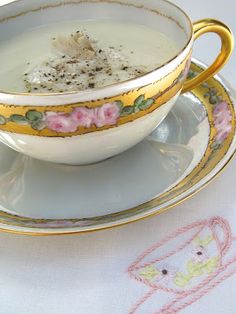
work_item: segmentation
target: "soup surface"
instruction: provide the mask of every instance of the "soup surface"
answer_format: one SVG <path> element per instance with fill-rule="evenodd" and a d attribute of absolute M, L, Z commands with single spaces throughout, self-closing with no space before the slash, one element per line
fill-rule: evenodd
<path fill-rule="evenodd" d="M 132 24 L 109 21 L 78 21 L 74 21 L 51 24 L 31 29 L 7 40 L 0 42 L 0 90 L 4 91 L 19 92 L 44 93 L 72 91 L 77 91 L 102 87 L 140 76 L 162 65 L 175 56 L 178 51 L 177 46 L 170 39 L 160 32 L 140 24 Z"/>

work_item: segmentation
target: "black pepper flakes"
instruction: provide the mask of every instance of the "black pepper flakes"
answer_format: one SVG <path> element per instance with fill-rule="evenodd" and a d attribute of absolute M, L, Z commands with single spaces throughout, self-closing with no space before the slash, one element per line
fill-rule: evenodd
<path fill-rule="evenodd" d="M 78 58 L 67 55 L 62 53 L 57 59 L 50 59 L 42 65 L 49 66 L 49 70 L 44 73 L 43 67 L 41 71 L 36 71 L 38 76 L 47 78 L 42 80 L 44 85 L 39 84 L 39 90 L 50 90 L 51 85 L 54 91 L 64 92 L 68 90 L 72 90 L 72 88 L 79 89 L 93 88 L 103 86 L 124 80 L 129 78 L 138 77 L 145 72 L 139 68 L 131 66 L 126 59 L 124 59 L 122 52 L 124 45 L 121 44 L 115 47 L 111 45 L 107 47 L 108 49 L 104 49 L 97 48 L 96 51 L 95 57 L 91 60 L 87 58 L 81 60 Z M 118 53 L 117 58 L 117 63 L 113 63 L 112 49 Z M 74 39 L 78 33 L 83 34 L 83 32 L 78 30 L 69 35 Z M 30 84 L 25 80 L 26 84 L 24 85 L 29 89 Z M 129 50 L 130 55 L 136 52 L 135 51 Z M 31 89 L 33 90 L 36 84 L 32 84 Z M 90 38 L 84 33 L 85 38 Z M 30 74 L 24 73 L 25 77 Z M 122 75 L 122 70 L 126 71 Z M 99 52 L 102 55 L 98 55 Z M 30 65 L 30 62 L 26 63 Z"/>
<path fill-rule="evenodd" d="M 96 67 L 96 71 L 98 72 L 102 70 L 104 68 L 100 67 Z"/>

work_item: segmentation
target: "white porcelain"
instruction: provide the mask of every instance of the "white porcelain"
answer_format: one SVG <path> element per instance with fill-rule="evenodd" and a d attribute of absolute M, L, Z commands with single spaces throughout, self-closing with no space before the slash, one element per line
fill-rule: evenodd
<path fill-rule="evenodd" d="M 144 141 L 123 153 L 100 163 L 86 166 L 71 166 L 54 164 L 37 160 L 15 152 L 4 145 L 0 145 L 0 229 L 16 232 L 35 234 L 62 234 L 97 230 L 131 222 L 160 212 L 175 205 L 187 198 L 203 187 L 221 171 L 233 156 L 236 149 L 235 116 L 235 108 L 236 98 L 235 93 L 230 86 L 218 77 L 208 81 L 207 89 L 214 88 L 227 104 L 231 112 L 231 121 L 225 113 L 225 121 L 228 125 L 228 135 L 221 137 L 221 130 L 211 117 L 216 105 L 221 107 L 222 99 L 219 104 L 209 105 L 208 98 L 203 98 L 207 87 L 202 87 L 179 97 L 174 107 L 159 127 Z"/>
<path fill-rule="evenodd" d="M 188 71 L 193 43 L 193 26 L 187 15 L 180 9 L 174 5 L 164 0 L 126 0 L 112 1 L 108 0 L 98 1 L 64 1 L 60 3 L 56 0 L 22 0 L 0 7 L 0 40 L 3 40 L 28 29 L 48 23 L 74 19 L 104 19 L 108 18 L 125 22 L 140 22 L 165 34 L 178 45 L 179 53 L 165 65 L 141 77 L 125 82 L 94 90 L 89 90 L 81 92 L 42 95 L 9 93 L 0 92 L 1 113 L 0 134 L 0 140 L 7 145 L 17 151 L 38 159 L 59 163 L 72 164 L 88 164 L 100 161 L 120 153 L 140 142 L 154 130 L 170 111 L 182 89 Z M 93 127 L 82 132 L 79 128 L 75 132 L 65 133 L 53 130 L 46 125 L 43 130 L 32 128 L 28 120 L 22 124 L 12 120 L 13 115 L 25 115 L 30 111 L 43 111 L 41 120 L 46 123 L 45 113 L 53 111 L 54 113 L 67 112 L 65 108 L 72 110 L 76 108 L 89 106 L 104 109 L 103 105 L 122 100 L 124 108 L 128 105 L 134 106 L 134 102 L 139 96 L 147 97 L 152 103 L 148 109 L 142 109 L 137 113 L 133 112 L 126 122 L 120 112 L 115 125 L 105 124 L 104 128 Z M 220 67 L 227 59 L 221 58 Z M 227 28 L 228 36 L 230 36 L 230 32 Z M 164 96 L 160 93 L 164 92 Z"/>
<path fill-rule="evenodd" d="M 194 168 L 202 157 L 206 149 L 208 141 L 209 127 L 204 107 L 195 98 L 190 108 L 189 103 L 191 98 L 187 96 L 181 96 L 176 105 L 163 123 L 150 137 L 134 147 L 119 155 L 99 163 L 85 166 L 71 166 L 54 164 L 37 160 L 15 152 L 1 144 L 0 149 L 1 166 L 0 173 L 0 182 L 1 186 L 0 201 L 2 208 L 12 214 L 34 218 L 50 219 L 81 218 L 92 218 L 98 216 L 115 213 L 141 204 L 164 192 L 167 188 L 176 183 L 190 171 Z M 194 149 L 190 143 L 192 138 L 201 143 L 199 149 Z M 181 127 L 186 118 L 186 128 Z M 196 120 L 195 113 L 198 115 Z"/>
<path fill-rule="evenodd" d="M 95 132 L 77 136 L 62 138 L 58 137 L 54 138 L 38 137 L 28 135 L 5 132 L 0 132 L 0 139 L 3 143 L 16 150 L 32 157 L 47 161 L 52 161 L 58 163 L 64 163 L 74 165 L 88 164 L 101 161 L 117 154 L 135 145 L 151 133 L 167 114 L 172 107 L 178 95 L 177 96 L 160 108 L 156 110 L 152 113 L 144 116 L 135 121 L 108 130 Z"/>

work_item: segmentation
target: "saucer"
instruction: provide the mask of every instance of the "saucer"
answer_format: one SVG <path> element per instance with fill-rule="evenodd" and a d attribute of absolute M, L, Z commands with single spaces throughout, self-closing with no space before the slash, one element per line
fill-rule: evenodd
<path fill-rule="evenodd" d="M 158 128 L 144 141 L 126 152 L 110 159 L 96 164 L 85 166 L 68 166 L 49 163 L 37 160 L 18 153 L 4 145 L 0 144 L 0 230 L 25 234 L 40 235 L 65 234 L 93 231 L 112 227 L 132 222 L 159 213 L 184 201 L 202 188 L 220 173 L 235 153 L 236 146 L 235 123 L 235 111 L 236 95 L 230 86 L 218 75 L 199 87 L 188 93 L 181 95 L 171 112 Z M 195 60 L 192 64 L 189 76 L 194 76 L 206 66 Z"/>

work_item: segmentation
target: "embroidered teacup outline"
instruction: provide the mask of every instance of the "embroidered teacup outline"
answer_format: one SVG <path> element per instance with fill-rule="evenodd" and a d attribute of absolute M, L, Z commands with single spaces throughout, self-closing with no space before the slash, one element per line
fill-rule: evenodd
<path fill-rule="evenodd" d="M 230 248 L 233 240 L 231 229 L 229 223 L 223 217 L 214 217 L 207 220 L 198 221 L 179 229 L 162 240 L 147 250 L 137 258 L 135 262 L 128 268 L 129 275 L 138 281 L 150 287 L 152 289 L 138 301 L 129 312 L 129 314 L 140 312 L 141 306 L 159 290 L 161 290 L 176 296 L 169 302 L 152 313 L 156 314 L 165 314 L 176 313 L 195 302 L 223 281 L 233 275 L 236 271 L 236 254 L 226 262 L 223 262 L 223 258 Z M 165 268 L 163 261 L 167 260 L 182 250 L 187 248 L 194 243 L 195 246 L 195 256 L 186 262 L 186 268 L 184 272 L 181 272 L 168 265 Z M 155 251 L 165 246 L 166 244 L 187 232 L 197 229 L 189 238 L 169 252 L 158 258 L 149 258 L 149 256 L 155 255 Z M 200 235 L 204 230 L 210 233 L 203 237 Z M 155 267 L 161 264 L 161 269 Z M 206 250 L 210 247 L 211 253 Z M 221 231 L 221 239 L 218 232 Z M 191 289 L 186 289 L 189 285 Z M 222 234 L 225 239 L 222 240 Z"/>

